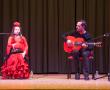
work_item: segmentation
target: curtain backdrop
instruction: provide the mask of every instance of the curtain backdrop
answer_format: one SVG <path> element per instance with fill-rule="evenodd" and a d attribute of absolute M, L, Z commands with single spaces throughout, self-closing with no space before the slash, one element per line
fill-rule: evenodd
<path fill-rule="evenodd" d="M 66 56 L 63 49 L 63 41 L 62 37 L 61 37 L 64 32 L 68 32 L 74 28 L 75 28 L 75 24 L 77 20 L 84 19 L 87 21 L 88 27 L 88 31 L 92 36 L 94 38 L 98 37 L 106 33 L 110 32 L 110 10 L 109 8 L 110 4 L 110 0 L 0 0 L 0 33 L 7 33 L 6 32 L 10 33 L 11 31 L 13 21 L 17 20 L 21 22 L 23 35 L 25 35 L 27 39 L 29 47 L 29 51 L 30 63 L 35 74 L 36 73 L 66 73 Z M 97 41 L 103 41 L 103 46 L 100 48 L 94 48 L 95 55 L 94 55 L 97 66 L 97 70 L 98 69 L 100 73 L 107 73 L 110 67 L 110 41 L 110 37 L 105 37 L 103 38 L 97 39 Z M 5 54 L 6 47 L 7 41 L 9 35 L 2 35 L 0 34 L 0 64 L 2 65 L 3 61 L 3 57 Z M 72 62 L 72 71 L 74 74 L 74 62 Z"/>

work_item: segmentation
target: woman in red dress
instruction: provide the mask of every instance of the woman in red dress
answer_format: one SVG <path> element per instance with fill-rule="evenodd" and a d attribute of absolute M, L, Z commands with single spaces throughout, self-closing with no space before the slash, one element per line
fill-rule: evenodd
<path fill-rule="evenodd" d="M 28 45 L 25 37 L 23 35 L 22 37 L 21 31 L 21 27 L 19 22 L 14 22 L 13 24 L 12 33 L 9 37 L 7 47 L 6 53 L 8 56 L 8 57 L 1 68 L 2 78 L 5 79 L 11 79 L 9 78 L 16 79 L 25 79 L 29 78 L 30 74 L 29 66 L 26 60 L 24 59 L 25 57 L 28 53 Z"/>

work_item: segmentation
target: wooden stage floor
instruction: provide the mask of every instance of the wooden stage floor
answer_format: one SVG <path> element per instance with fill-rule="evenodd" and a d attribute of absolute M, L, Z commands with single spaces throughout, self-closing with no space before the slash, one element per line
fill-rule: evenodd
<path fill-rule="evenodd" d="M 11 89 L 15 90 L 22 89 L 20 90 L 26 89 L 24 90 L 29 89 L 27 90 L 32 89 L 30 90 L 38 89 L 42 89 L 42 90 L 46 89 L 57 90 L 61 90 L 66 89 L 66 90 L 70 89 L 79 90 L 86 90 L 84 89 L 89 90 L 87 89 L 94 90 L 103 90 L 107 89 L 110 90 L 110 81 L 108 81 L 107 77 L 104 77 L 96 80 L 92 80 L 90 75 L 90 80 L 87 81 L 83 79 L 83 75 L 81 75 L 81 79 L 80 80 L 76 80 L 75 81 L 74 76 L 73 74 L 71 79 L 67 79 L 67 75 L 65 74 L 34 74 L 32 78 L 24 80 L 25 79 L 20 80 L 16 79 L 12 80 L 11 79 L 7 80 L 7 79 L 4 80 L 0 79 L 0 89 L 6 90 Z M 101 75 L 98 77 L 102 76 L 104 75 Z"/>

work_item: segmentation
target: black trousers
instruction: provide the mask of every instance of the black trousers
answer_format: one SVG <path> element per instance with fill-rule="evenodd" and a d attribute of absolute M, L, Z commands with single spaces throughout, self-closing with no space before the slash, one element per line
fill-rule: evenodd
<path fill-rule="evenodd" d="M 90 51 L 82 51 L 80 52 L 74 52 L 73 54 L 75 65 L 75 73 L 80 73 L 79 70 L 80 70 L 79 65 L 80 59 L 79 61 L 80 57 L 82 57 L 83 71 L 84 76 L 89 76 L 90 68 L 90 64 L 89 66 L 90 62 L 88 59 L 88 57 L 90 53 Z"/>

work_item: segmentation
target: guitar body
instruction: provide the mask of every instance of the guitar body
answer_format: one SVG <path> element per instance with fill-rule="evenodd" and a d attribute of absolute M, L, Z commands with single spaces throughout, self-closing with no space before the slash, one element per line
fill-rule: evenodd
<path fill-rule="evenodd" d="M 77 45 L 77 43 L 81 43 L 85 42 L 83 38 L 76 38 L 73 36 L 67 36 L 66 39 L 71 41 L 72 43 L 72 45 L 68 45 L 68 43 L 66 42 L 64 42 L 64 51 L 68 53 L 79 51 L 82 47 L 81 45 Z"/>

